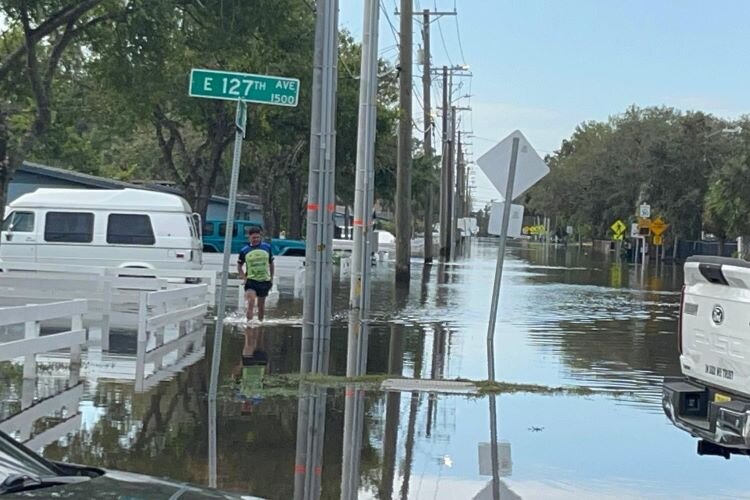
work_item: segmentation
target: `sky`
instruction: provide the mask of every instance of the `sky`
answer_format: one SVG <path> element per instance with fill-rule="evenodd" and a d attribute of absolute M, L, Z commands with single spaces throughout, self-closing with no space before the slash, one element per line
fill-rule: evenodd
<path fill-rule="evenodd" d="M 476 160 L 498 141 L 519 128 L 541 156 L 556 151 L 582 121 L 602 121 L 634 104 L 639 106 L 664 105 L 683 110 L 700 110 L 731 119 L 750 112 L 750 67 L 746 62 L 750 45 L 750 0 L 445 0 L 414 0 L 414 12 L 426 9 L 457 12 L 458 16 L 446 16 L 431 24 L 432 66 L 468 64 L 474 77 L 466 80 L 455 96 L 472 95 L 458 100 L 458 105 L 472 107 L 461 117 L 461 129 L 475 136 L 470 139 L 471 159 Z M 395 62 L 398 56 L 396 38 L 400 20 L 395 13 L 400 0 L 381 0 L 379 45 L 381 57 Z M 340 0 L 339 25 L 361 41 L 363 13 L 363 0 Z M 476 167 L 475 207 L 500 196 Z M 416 124 L 421 127 L 421 66 L 414 66 L 414 112 Z M 413 37 L 415 54 L 421 43 L 421 25 L 415 17 Z M 440 90 L 435 82 L 432 93 L 435 104 Z"/>

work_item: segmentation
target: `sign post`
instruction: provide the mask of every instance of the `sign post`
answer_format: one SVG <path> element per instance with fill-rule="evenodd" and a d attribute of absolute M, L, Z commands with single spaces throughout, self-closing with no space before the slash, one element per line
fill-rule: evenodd
<path fill-rule="evenodd" d="M 224 244 L 222 274 L 217 307 L 216 329 L 212 359 L 209 393 L 209 400 L 215 399 L 218 382 L 220 358 L 226 302 L 226 295 L 236 202 L 242 143 L 247 130 L 247 102 L 293 107 L 297 105 L 299 92 L 299 79 L 202 69 L 192 69 L 190 74 L 189 93 L 191 97 L 237 101 L 235 121 L 236 129 L 232 165 Z"/>
<path fill-rule="evenodd" d="M 477 162 L 480 167 L 497 190 L 504 192 L 504 198 L 500 236 L 487 336 L 488 376 L 490 381 L 495 381 L 494 350 L 494 337 L 507 237 L 513 198 L 519 196 L 535 184 L 549 172 L 549 168 L 539 156 L 521 132 L 516 130 L 482 156 Z M 518 164 L 521 168 L 517 177 Z"/>
<path fill-rule="evenodd" d="M 652 221 L 650 228 L 651 233 L 653 234 L 653 238 L 652 243 L 656 247 L 657 255 L 657 264 L 659 261 L 659 255 L 661 252 L 661 257 L 663 260 L 663 254 L 664 250 L 663 246 L 663 233 L 668 229 L 669 225 L 665 223 L 661 217 L 658 217 Z"/>

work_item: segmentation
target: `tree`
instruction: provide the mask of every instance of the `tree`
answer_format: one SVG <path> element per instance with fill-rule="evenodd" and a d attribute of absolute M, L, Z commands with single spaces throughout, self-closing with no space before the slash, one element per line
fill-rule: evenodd
<path fill-rule="evenodd" d="M 49 130 L 53 120 L 54 99 L 53 84 L 60 71 L 61 61 L 73 42 L 98 25 L 125 15 L 130 7 L 130 2 L 123 3 L 112 0 L 51 1 L 35 0 L 14 0 L 3 3 L 2 12 L 9 27 L 0 37 L 3 47 L 0 57 L 0 150 L 0 203 L 5 206 L 8 185 L 15 171 L 26 156 Z"/>
<path fill-rule="evenodd" d="M 224 2 L 220 0 L 152 0 L 143 4 L 127 23 L 119 23 L 111 36 L 102 38 L 96 49 L 101 59 L 96 63 L 96 70 L 105 83 L 118 110 L 140 117 L 141 123 L 150 122 L 166 172 L 182 189 L 185 197 L 197 212 L 205 215 L 208 202 L 227 163 L 224 153 L 234 137 L 234 103 L 192 98 L 187 95 L 188 77 L 191 68 L 197 67 L 254 73 L 295 76 L 299 71 L 297 53 L 308 50 L 306 40 L 311 40 L 314 27 L 312 13 L 305 3 L 289 0 L 256 0 L 240 2 Z M 258 106 L 251 106 L 248 118 L 251 141 L 259 136 L 258 130 L 267 125 L 270 112 Z"/>

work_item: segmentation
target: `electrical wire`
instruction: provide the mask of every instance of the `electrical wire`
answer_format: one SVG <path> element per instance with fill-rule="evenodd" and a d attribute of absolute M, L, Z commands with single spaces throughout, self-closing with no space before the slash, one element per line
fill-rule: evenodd
<path fill-rule="evenodd" d="M 454 17 L 459 50 L 463 64 L 466 65 L 466 60 L 463 49 L 458 18 L 457 13 Z M 456 5 L 456 0 L 454 0 L 454 12 L 457 12 Z"/>
<path fill-rule="evenodd" d="M 379 4 L 381 11 L 385 17 L 387 22 L 390 27 L 395 40 L 396 47 L 400 48 L 399 35 L 398 31 L 395 27 L 385 6 L 383 0 L 380 0 Z"/>
<path fill-rule="evenodd" d="M 440 21 L 440 17 L 436 21 L 438 28 L 440 36 L 445 53 L 446 57 L 450 63 L 450 67 L 454 65 L 450 56 L 444 36 Z M 435 11 L 438 11 L 437 0 L 435 0 L 434 5 Z"/>

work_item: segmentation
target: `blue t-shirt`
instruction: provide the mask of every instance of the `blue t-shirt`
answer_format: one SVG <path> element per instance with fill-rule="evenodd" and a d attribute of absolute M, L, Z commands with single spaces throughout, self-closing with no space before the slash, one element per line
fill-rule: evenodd
<path fill-rule="evenodd" d="M 273 261 L 272 250 L 271 246 L 267 242 L 262 242 L 256 246 L 247 245 L 242 248 L 239 254 L 238 263 L 245 265 L 245 270 L 247 279 L 255 281 L 266 282 L 271 280 L 270 265 Z"/>

